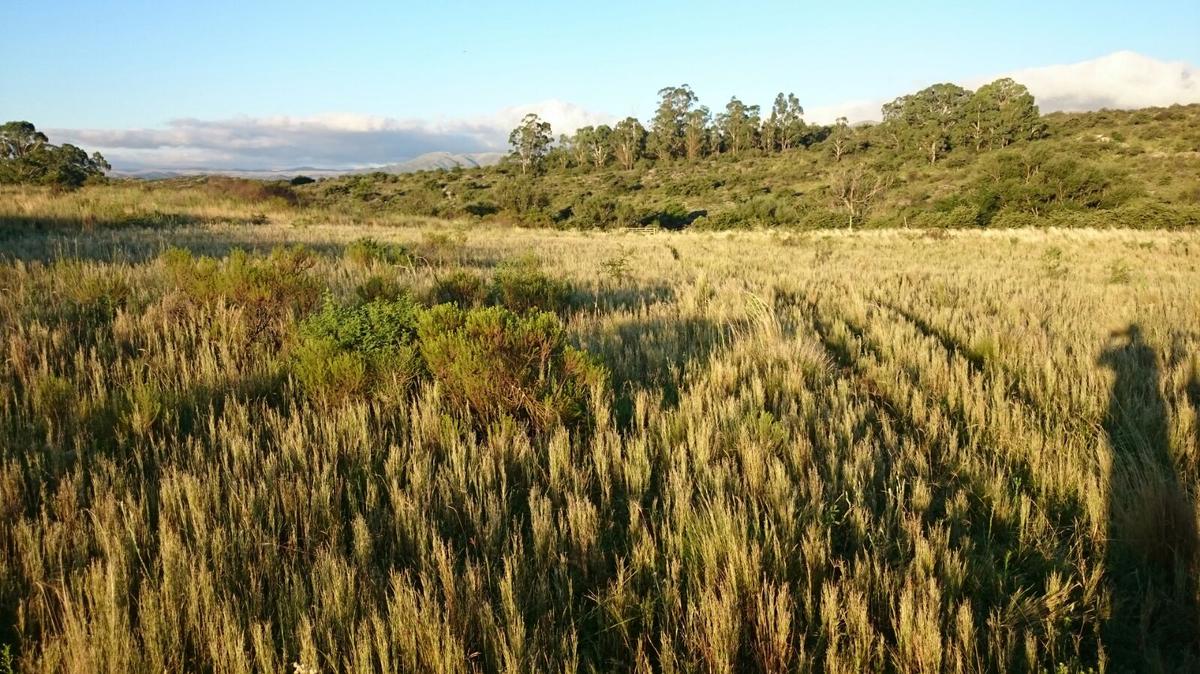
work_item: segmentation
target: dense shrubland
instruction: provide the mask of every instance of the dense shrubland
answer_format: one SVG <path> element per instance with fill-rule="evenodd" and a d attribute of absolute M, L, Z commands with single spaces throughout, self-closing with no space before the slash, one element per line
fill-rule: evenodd
<path fill-rule="evenodd" d="M 1194 671 L 1200 659 L 1196 638 L 1200 451 L 1200 297 L 1194 233 L 1134 232 L 594 233 L 355 229 L 268 224 L 158 230 L 127 228 L 103 234 L 25 233 L 6 238 L 0 280 L 0 645 L 18 672 L 185 671 L 575 671 L 786 672 Z"/>
<path fill-rule="evenodd" d="M 1116 112 L 1038 115 L 1025 104 L 992 122 L 977 109 L 976 94 L 940 90 L 893 103 L 883 122 L 877 125 L 814 127 L 791 121 L 777 123 L 794 130 L 785 136 L 766 120 L 757 119 L 755 141 L 734 153 L 721 126 L 707 127 L 705 142 L 688 153 L 689 116 L 681 117 L 677 148 L 652 155 L 654 133 L 641 129 L 638 159 L 626 169 L 611 150 L 598 154 L 591 150 L 600 142 L 617 143 L 615 130 L 587 128 L 548 147 L 539 172 L 510 166 L 401 175 L 371 174 L 322 181 L 301 191 L 311 203 L 361 211 L 513 222 L 525 225 L 588 229 L 636 226 L 699 227 L 715 229 L 770 227 L 809 229 L 854 226 L 948 228 L 1034 226 L 1184 228 L 1200 222 L 1200 194 L 1195 183 L 1200 146 L 1198 106 Z M 948 96 L 957 111 L 947 123 L 923 122 L 917 106 Z M 858 193 L 848 200 L 847 187 L 856 187 Z"/>

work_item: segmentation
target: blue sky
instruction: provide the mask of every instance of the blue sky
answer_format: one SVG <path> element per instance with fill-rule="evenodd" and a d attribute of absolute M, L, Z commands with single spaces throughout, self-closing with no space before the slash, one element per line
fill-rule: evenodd
<path fill-rule="evenodd" d="M 1078 62 L 1125 50 L 1162 61 L 1200 64 L 1200 2 L 924 2 L 908 8 L 894 2 L 829 3 L 772 2 L 438 3 L 356 2 L 195 2 L 7 0 L 0 8 L 0 25 L 8 26 L 0 43 L 0 62 L 7 63 L 0 88 L 0 119 L 23 118 L 50 129 L 157 129 L 176 119 L 220 120 L 280 116 L 302 118 L 341 113 L 421 120 L 481 118 L 503 109 L 552 99 L 613 116 L 649 116 L 660 87 L 687 81 L 707 105 L 718 108 L 734 94 L 749 102 L 768 104 L 778 90 L 795 91 L 807 108 L 893 96 L 938 81 L 960 81 L 1027 68 Z"/>

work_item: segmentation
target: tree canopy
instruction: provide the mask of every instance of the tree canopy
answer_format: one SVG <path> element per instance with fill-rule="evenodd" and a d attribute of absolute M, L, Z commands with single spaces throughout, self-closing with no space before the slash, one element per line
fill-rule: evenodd
<path fill-rule="evenodd" d="M 0 184 L 38 184 L 72 188 L 82 186 L 89 178 L 102 177 L 111 167 L 99 152 L 89 155 L 82 149 L 71 144 L 51 145 L 47 136 L 28 121 L 10 121 L 0 126 Z"/>
<path fill-rule="evenodd" d="M 523 117 L 521 122 L 510 134 L 509 143 L 512 148 L 512 155 L 519 163 L 523 174 L 528 173 L 531 168 L 537 168 L 545 157 L 553 141 L 551 125 L 532 112 Z"/>

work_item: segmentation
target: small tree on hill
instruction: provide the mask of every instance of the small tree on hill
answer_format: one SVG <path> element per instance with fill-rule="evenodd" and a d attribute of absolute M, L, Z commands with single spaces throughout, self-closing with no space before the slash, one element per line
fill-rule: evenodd
<path fill-rule="evenodd" d="M 873 171 L 859 163 L 831 173 L 828 191 L 834 206 L 845 211 L 848 217 L 848 228 L 852 229 L 856 221 L 861 222 L 870 210 L 891 185 L 891 176 Z"/>

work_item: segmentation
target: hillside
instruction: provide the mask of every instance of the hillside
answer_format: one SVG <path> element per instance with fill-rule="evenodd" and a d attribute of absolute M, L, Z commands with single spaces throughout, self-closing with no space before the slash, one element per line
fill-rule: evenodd
<path fill-rule="evenodd" d="M 856 226 L 949 227 L 1048 225 L 1072 226 L 1185 227 L 1200 224 L 1200 105 L 1125 111 L 1058 113 L 1041 116 L 1046 135 L 987 152 L 952 151 L 935 164 L 885 146 L 879 126 L 848 128 L 849 141 L 836 139 L 837 127 L 808 127 L 811 144 L 772 154 L 753 149 L 736 156 L 727 153 L 693 160 L 653 161 L 643 159 L 627 171 L 610 163 L 601 169 L 576 165 L 552 153 L 539 175 L 523 177 L 518 166 L 508 161 L 491 168 L 426 171 L 406 175 L 366 174 L 323 180 L 298 191 L 306 203 L 374 214 L 382 213 L 505 221 L 529 225 L 588 228 L 654 224 L 669 227 L 845 227 L 851 211 L 840 192 L 880 187 L 874 198 L 855 205 Z"/>

